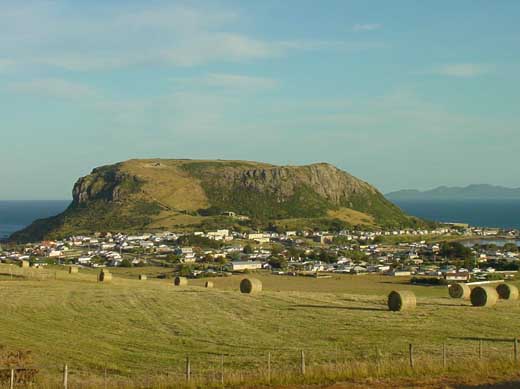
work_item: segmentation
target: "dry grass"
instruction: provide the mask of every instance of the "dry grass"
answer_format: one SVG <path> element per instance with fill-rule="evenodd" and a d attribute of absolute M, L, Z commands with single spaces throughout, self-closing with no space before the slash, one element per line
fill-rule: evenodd
<path fill-rule="evenodd" d="M 180 226 L 188 226 L 197 225 L 203 222 L 205 218 L 201 216 L 195 216 L 181 213 L 173 211 L 169 211 L 165 210 L 160 213 L 152 222 L 149 227 L 153 229 L 171 229 L 180 230 Z"/>
<path fill-rule="evenodd" d="M 271 352 L 274 384 L 323 383 L 347 380 L 389 379 L 397 377 L 417 379 L 421 374 L 476 374 L 475 364 L 466 360 L 478 358 L 478 338 L 520 337 L 517 321 L 520 311 L 519 302 L 501 301 L 493 308 L 474 308 L 466 301 L 449 299 L 446 287 L 398 286 L 414 291 L 418 297 L 416 310 L 408 312 L 389 312 L 386 306 L 387 289 L 396 289 L 396 280 L 388 277 L 338 276 L 332 279 L 285 277 L 255 274 L 263 283 L 264 291 L 256 297 L 239 293 L 240 276 L 211 279 L 216 287 L 212 289 L 202 289 L 205 280 L 195 280 L 184 288 L 175 288 L 170 280 L 150 279 L 145 283 L 129 278 L 129 271 L 150 274 L 150 269 L 114 269 L 114 278 L 110 284 L 96 283 L 96 272 L 82 270 L 72 277 L 65 271 L 39 270 L 40 278 L 22 273 L 26 269 L 17 269 L 21 276 L 0 281 L 0 295 L 10 297 L 0 299 L 0 343 L 13 350 L 31 350 L 36 364 L 46 366 L 51 380 L 59 380 L 59 367 L 68 362 L 71 372 L 71 382 L 81 383 L 101 382 L 106 367 L 112 383 L 109 387 L 181 387 L 186 354 L 191 357 L 194 382 L 205 388 L 204 380 L 219 378 L 221 358 L 224 354 L 226 382 L 239 386 L 265 382 L 266 355 Z M 512 342 L 484 341 L 483 374 L 507 374 L 511 373 Z M 415 344 L 416 370 L 412 371 L 406 366 L 408 343 Z M 447 342 L 449 362 L 459 361 L 444 373 L 442 366 L 442 342 Z M 303 379 L 298 373 L 300 350 L 306 350 L 307 374 Z M 9 274 L 6 265 L 0 265 L 0 273 Z"/>
<path fill-rule="evenodd" d="M 338 219 L 353 225 L 358 225 L 373 226 L 376 224 L 374 220 L 373 216 L 367 214 L 362 212 L 356 211 L 352 209 L 343 207 L 337 210 L 329 210 L 328 215 L 329 217 Z"/>
<path fill-rule="evenodd" d="M 196 210 L 208 207 L 208 200 L 204 191 L 197 180 L 192 177 L 186 172 L 178 168 L 180 162 L 169 160 L 131 160 L 126 162 L 122 166 L 122 170 L 139 177 L 145 181 L 142 190 L 151 198 L 156 201 L 172 210 Z M 155 196 L 150 196 L 151 192 Z"/>

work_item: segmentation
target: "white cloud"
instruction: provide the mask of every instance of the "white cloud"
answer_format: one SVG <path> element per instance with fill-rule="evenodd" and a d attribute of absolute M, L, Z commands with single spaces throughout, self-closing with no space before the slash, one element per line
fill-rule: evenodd
<path fill-rule="evenodd" d="M 236 62 L 268 58 L 282 54 L 277 46 L 265 41 L 253 39 L 244 35 L 225 33 L 218 33 L 210 34 L 202 33 L 197 36 L 184 40 L 175 46 L 161 51 L 158 60 L 163 60 L 171 64 L 181 66 L 189 66 L 198 65 L 210 62 Z"/>
<path fill-rule="evenodd" d="M 17 64 L 58 67 L 67 70 L 82 71 L 114 69 L 147 64 L 166 66 L 196 66 L 212 63 L 226 63 L 247 62 L 284 56 L 296 51 L 325 50 L 355 50 L 376 47 L 373 43 L 330 41 L 297 40 L 267 40 L 239 30 L 243 16 L 233 10 L 204 7 L 143 3 L 133 7 L 118 7 L 109 5 L 92 8 L 90 17 L 86 18 L 73 8 L 65 7 L 57 2 L 45 2 L 33 7 L 14 4 L 0 13 L 0 24 L 3 28 L 0 37 L 0 52 L 9 52 Z"/>
<path fill-rule="evenodd" d="M 266 77 L 249 76 L 240 74 L 218 73 L 210 73 L 200 77 L 188 78 L 172 78 L 169 80 L 178 85 L 186 85 L 190 87 L 205 87 L 221 89 L 227 91 L 244 91 L 251 92 L 272 89 L 278 86 L 278 81 L 274 79 Z"/>
<path fill-rule="evenodd" d="M 12 83 L 7 86 L 7 90 L 16 93 L 64 99 L 78 99 L 96 97 L 97 93 L 95 89 L 87 85 L 79 83 L 67 81 L 62 79 L 35 79 L 35 80 L 24 82 L 18 82 Z"/>
<path fill-rule="evenodd" d="M 3 71 L 9 70 L 11 68 L 15 65 L 15 62 L 13 60 L 2 58 L 0 58 L 0 72 Z"/>
<path fill-rule="evenodd" d="M 233 74 L 208 74 L 204 81 L 210 86 L 227 88 L 248 89 L 260 90 L 263 89 L 270 89 L 275 88 L 278 84 L 277 80 L 263 77 L 256 77 Z"/>
<path fill-rule="evenodd" d="M 357 24 L 353 26 L 353 30 L 356 31 L 360 32 L 361 31 L 370 31 L 377 30 L 382 28 L 382 25 L 380 24 Z"/>
<path fill-rule="evenodd" d="M 491 72 L 491 68 L 487 65 L 478 64 L 472 63 L 461 63 L 457 64 L 449 64 L 437 67 L 428 73 L 445 76 L 456 77 L 468 78 L 480 76 Z"/>

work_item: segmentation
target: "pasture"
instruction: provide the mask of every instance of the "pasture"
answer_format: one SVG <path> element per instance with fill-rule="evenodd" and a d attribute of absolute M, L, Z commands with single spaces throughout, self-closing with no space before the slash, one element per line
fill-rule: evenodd
<path fill-rule="evenodd" d="M 267 274 L 254 275 L 263 281 L 263 292 L 254 296 L 238 293 L 241 276 L 209 279 L 215 284 L 213 289 L 202 288 L 206 279 L 190 280 L 188 287 L 175 287 L 172 279 L 152 279 L 158 268 L 114 269 L 111 283 L 96 282 L 97 272 L 81 269 L 79 274 L 68 274 L 65 270 L 43 269 L 16 269 L 11 278 L 8 265 L 0 265 L 0 345 L 9 350 L 31 350 L 35 365 L 58 369 L 66 362 L 71 368 L 71 374 L 101 376 L 107 371 L 112 376 L 140 379 L 149 375 L 167 375 L 183 377 L 186 356 L 190 357 L 194 374 L 210 371 L 221 371 L 223 361 L 227 372 L 264 370 L 267 356 L 271 352 L 273 371 L 281 372 L 299 368 L 301 350 L 305 350 L 307 366 L 358 360 L 373 361 L 373 358 L 406 360 L 410 342 L 414 345 L 416 358 L 440 362 L 442 355 L 442 344 L 447 344 L 450 361 L 477 356 L 478 338 L 504 339 L 504 342 L 485 341 L 485 358 L 512 360 L 511 338 L 520 336 L 517 320 L 520 314 L 520 302 L 501 302 L 492 308 L 475 308 L 467 301 L 450 299 L 444 286 L 410 286 L 406 279 L 380 276 L 358 276 L 340 275 L 327 279 L 276 276 Z M 417 309 L 409 312 L 388 312 L 386 305 L 386 295 L 393 289 L 413 290 L 417 296 Z M 148 281 L 137 281 L 137 274 L 149 274 Z"/>

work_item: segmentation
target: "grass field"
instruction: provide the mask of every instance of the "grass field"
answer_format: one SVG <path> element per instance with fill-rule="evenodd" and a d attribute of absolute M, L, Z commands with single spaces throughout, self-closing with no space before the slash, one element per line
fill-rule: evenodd
<path fill-rule="evenodd" d="M 439 360 L 442 343 L 447 342 L 451 361 L 476 355 L 478 343 L 475 338 L 508 338 L 503 342 L 485 341 L 486 359 L 511 358 L 511 338 L 520 336 L 518 321 L 520 306 L 519 302 L 500 302 L 495 308 L 473 308 L 465 301 L 448 299 L 445 287 L 410 286 L 400 279 L 376 276 L 339 276 L 329 279 L 257 275 L 263 281 L 264 292 L 256 297 L 237 293 L 241 276 L 214 279 L 215 289 L 205 289 L 201 287 L 205 280 L 195 280 L 186 288 L 175 288 L 170 280 L 137 281 L 134 276 L 138 273 L 151 274 L 165 270 L 160 268 L 116 269 L 113 283 L 97 283 L 94 271 L 82 271 L 74 276 L 63 271 L 29 269 L 11 280 L 7 265 L 0 265 L 0 345 L 12 350 L 31 350 L 36 364 L 51 368 L 68 364 L 78 377 L 87 374 L 101 376 L 105 368 L 113 376 L 138 379 L 151 374 L 183 375 L 185 356 L 191 356 L 194 374 L 219 369 L 223 354 L 227 371 L 260 371 L 265 365 L 267 353 L 272 352 L 274 370 L 281 372 L 297 368 L 301 350 L 305 350 L 309 367 L 350 360 L 371 360 L 376 357 L 388 360 L 399 358 L 406 360 L 409 343 L 414 343 L 417 357 Z M 393 313 L 386 310 L 385 301 L 388 291 L 398 288 L 414 290 L 418 297 L 418 308 L 411 312 Z"/>

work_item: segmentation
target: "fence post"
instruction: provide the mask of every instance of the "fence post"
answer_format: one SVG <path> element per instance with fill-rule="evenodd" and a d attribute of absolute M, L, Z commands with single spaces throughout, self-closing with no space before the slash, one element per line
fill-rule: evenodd
<path fill-rule="evenodd" d="M 446 369 L 447 367 L 447 350 L 446 343 L 443 343 L 443 368 Z"/>
<path fill-rule="evenodd" d="M 483 356 L 483 340 L 481 339 L 479 339 L 479 360 L 482 360 Z"/>
<path fill-rule="evenodd" d="M 107 389 L 108 385 L 107 380 L 107 369 L 105 366 L 104 373 L 104 388 Z"/>
<path fill-rule="evenodd" d="M 414 366 L 414 359 L 413 346 L 410 342 L 409 347 L 409 360 L 410 366 L 413 370 Z"/>
<path fill-rule="evenodd" d="M 190 359 L 188 355 L 186 358 L 185 374 L 186 376 L 186 381 L 189 382 L 190 382 L 191 376 L 191 368 Z"/>
<path fill-rule="evenodd" d="M 518 362 L 518 339 L 516 338 L 514 338 L 513 343 L 514 341 L 513 347 L 514 345 L 514 361 L 517 362 Z"/>
<path fill-rule="evenodd" d="M 224 356 L 225 355 L 221 354 L 221 383 L 223 387 L 224 385 Z"/>
<path fill-rule="evenodd" d="M 10 389 L 13 389 L 14 387 L 15 374 L 15 370 L 13 369 L 11 369 L 10 374 Z"/>
<path fill-rule="evenodd" d="M 306 366 L 305 365 L 305 354 L 303 350 L 301 350 L 301 374 L 304 375 L 305 375 Z"/>
<path fill-rule="evenodd" d="M 267 374 L 268 384 L 272 383 L 271 382 L 271 352 L 268 352 L 267 369 Z"/>
<path fill-rule="evenodd" d="M 67 389 L 68 387 L 68 366 L 69 365 L 65 364 L 63 370 L 63 385 L 64 389 Z"/>

